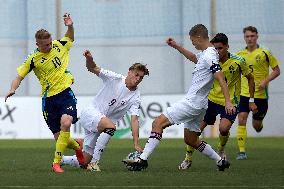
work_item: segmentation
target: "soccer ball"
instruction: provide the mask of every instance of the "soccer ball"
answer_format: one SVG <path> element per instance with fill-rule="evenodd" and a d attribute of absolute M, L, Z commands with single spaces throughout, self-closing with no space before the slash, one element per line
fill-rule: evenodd
<path fill-rule="evenodd" d="M 132 152 L 127 155 L 122 161 L 126 166 L 128 170 L 131 170 L 131 166 L 129 166 L 129 163 L 133 163 L 141 154 L 141 152 L 135 151 L 136 152 Z"/>

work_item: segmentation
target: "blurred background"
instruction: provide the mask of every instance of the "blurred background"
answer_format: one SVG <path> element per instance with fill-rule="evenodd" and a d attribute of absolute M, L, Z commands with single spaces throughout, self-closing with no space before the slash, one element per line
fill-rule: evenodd
<path fill-rule="evenodd" d="M 29 53 L 36 48 L 34 37 L 36 31 L 43 28 L 52 33 L 53 39 L 60 39 L 66 32 L 62 17 L 65 12 L 70 13 L 74 22 L 75 34 L 74 46 L 70 52 L 70 58 L 69 69 L 75 78 L 75 83 L 72 88 L 79 100 L 78 110 L 85 106 L 98 91 L 102 82 L 95 76 L 87 72 L 82 54 L 85 49 L 90 49 L 97 64 L 102 67 L 126 75 L 130 65 L 136 62 L 147 64 L 150 71 L 150 77 L 145 77 L 140 87 L 143 101 L 144 110 L 143 114 L 144 120 L 148 120 L 147 127 L 151 128 L 151 120 L 170 104 L 181 98 L 190 86 L 193 64 L 185 59 L 182 55 L 166 45 L 165 41 L 169 37 L 175 38 L 178 43 L 182 44 L 191 51 L 197 52 L 192 46 L 188 37 L 188 31 L 193 25 L 201 23 L 207 26 L 211 37 L 220 32 L 227 34 L 229 38 L 230 51 L 236 53 L 245 47 L 242 30 L 246 26 L 251 25 L 257 27 L 259 34 L 259 43 L 271 50 L 273 54 L 280 62 L 280 69 L 283 70 L 284 28 L 284 0 L 169 0 L 86 0 L 82 1 L 70 0 L 0 0 L 0 54 L 1 58 L 0 81 L 0 138 L 26 138 L 12 132 L 20 132 L 18 126 L 25 130 L 23 120 L 27 121 L 27 127 L 33 125 L 37 128 L 44 123 L 41 117 L 40 93 L 41 89 L 38 81 L 34 74 L 29 74 L 22 83 L 15 96 L 9 99 L 8 103 L 4 103 L 4 97 L 9 89 L 11 82 L 16 76 L 16 68 L 21 65 Z M 248 131 L 252 136 L 284 136 L 283 120 L 281 111 L 284 106 L 284 86 L 282 74 L 270 86 L 269 112 L 265 120 L 267 128 L 259 135 L 252 130 Z M 36 134 L 37 138 L 51 137 L 50 133 L 44 135 Z M 182 129 L 181 132 L 172 134 L 171 137 L 182 137 Z M 22 121 L 16 120 L 23 116 Z M 32 115 L 33 111 L 39 114 Z M 27 116 L 33 119 L 26 120 Z M 22 112 L 18 110 L 22 107 Z M 12 111 L 13 107 L 17 107 Z"/>

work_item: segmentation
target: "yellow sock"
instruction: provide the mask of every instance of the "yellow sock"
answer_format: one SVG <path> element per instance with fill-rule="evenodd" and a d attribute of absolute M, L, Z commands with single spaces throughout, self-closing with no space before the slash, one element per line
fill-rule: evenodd
<path fill-rule="evenodd" d="M 220 134 L 219 133 L 219 137 L 218 150 L 224 150 L 224 148 L 229 138 L 230 134 L 229 132 L 228 135 L 224 136 Z"/>
<path fill-rule="evenodd" d="M 60 131 L 60 134 L 56 142 L 56 146 L 55 155 L 53 163 L 60 163 L 61 160 L 65 150 L 68 144 L 70 136 L 70 132 L 68 132 Z"/>
<path fill-rule="evenodd" d="M 190 145 L 186 145 L 186 155 L 185 160 L 192 161 L 193 153 L 195 149 L 191 146 Z"/>
<path fill-rule="evenodd" d="M 80 147 L 78 143 L 72 138 L 69 138 L 69 139 L 68 143 L 67 148 L 75 150 L 78 150 Z"/>
<path fill-rule="evenodd" d="M 237 128 L 237 140 L 240 153 L 241 152 L 245 152 L 246 143 L 247 135 L 246 126 L 239 125 Z"/>

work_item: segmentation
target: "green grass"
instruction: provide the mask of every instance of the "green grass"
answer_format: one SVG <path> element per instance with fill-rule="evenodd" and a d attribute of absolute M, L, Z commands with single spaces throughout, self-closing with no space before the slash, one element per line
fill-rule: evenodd
<path fill-rule="evenodd" d="M 131 140 L 124 140 L 112 139 L 102 157 L 100 164 L 101 172 L 88 172 L 85 170 L 65 166 L 63 175 L 50 172 L 51 164 L 53 158 L 54 148 L 54 141 L 50 140 L 0 140 L 0 188 L 12 188 L 16 187 L 37 188 L 140 188 L 235 188 L 284 188 L 284 138 L 248 138 L 248 160 L 239 161 L 235 160 L 237 150 L 236 139 L 231 138 L 227 146 L 227 155 L 231 163 L 231 168 L 223 172 L 217 171 L 215 163 L 206 157 L 202 156 L 199 152 L 195 152 L 193 161 L 193 165 L 191 169 L 186 171 L 180 171 L 176 168 L 184 156 L 184 147 L 183 140 L 179 139 L 163 139 L 158 147 L 150 157 L 148 170 L 140 172 L 129 172 L 123 165 L 121 161 L 129 152 L 133 151 Z M 208 143 L 215 147 L 217 143 L 217 139 L 205 139 Z M 67 154 L 73 154 L 68 149 Z M 142 141 L 143 146 L 146 141 Z"/>

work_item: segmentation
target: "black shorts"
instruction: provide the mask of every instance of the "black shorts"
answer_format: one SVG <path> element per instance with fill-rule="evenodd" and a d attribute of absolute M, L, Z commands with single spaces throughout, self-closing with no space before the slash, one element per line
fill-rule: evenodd
<path fill-rule="evenodd" d="M 204 121 L 209 125 L 213 125 L 214 124 L 216 120 L 216 116 L 219 114 L 221 119 L 224 118 L 228 119 L 233 125 L 237 115 L 237 111 L 236 113 L 231 115 L 227 114 L 226 115 L 225 106 L 220 105 L 213 102 L 209 100 L 208 101 L 208 108 L 204 117 Z"/>
<path fill-rule="evenodd" d="M 58 94 L 55 95 L 50 97 L 42 98 L 43 114 L 45 120 L 49 128 L 52 132 L 53 134 L 58 132 L 62 129 L 60 129 L 61 124 L 60 123 L 62 115 L 65 114 L 69 115 L 73 117 L 73 124 L 77 122 L 78 118 L 77 117 L 77 110 L 76 108 L 77 100 L 71 88 L 68 88 Z"/>
<path fill-rule="evenodd" d="M 253 115 L 253 119 L 256 120 L 263 120 L 267 112 L 268 108 L 268 99 L 264 99 L 254 98 L 254 101 L 258 109 L 258 112 L 254 114 Z M 241 96 L 240 97 L 239 112 L 245 112 L 249 113 L 250 112 L 249 107 L 249 97 Z"/>

